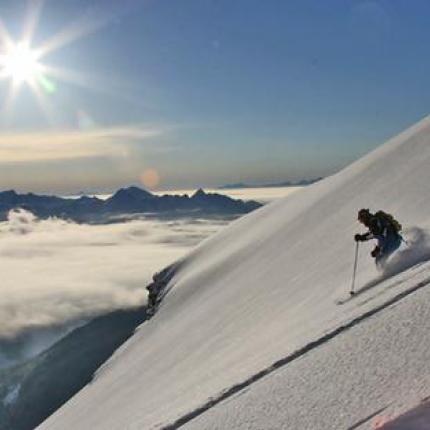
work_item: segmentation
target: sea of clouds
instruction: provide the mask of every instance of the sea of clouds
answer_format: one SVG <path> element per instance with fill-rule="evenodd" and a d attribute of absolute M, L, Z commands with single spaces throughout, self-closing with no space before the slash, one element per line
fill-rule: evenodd
<path fill-rule="evenodd" d="M 38 220 L 31 212 L 20 210 L 9 212 L 8 220 L 0 224 L 0 368 L 8 363 L 12 343 L 19 339 L 19 355 L 30 356 L 45 348 L 74 327 L 97 315 L 116 309 L 140 306 L 146 301 L 146 287 L 154 273 L 178 259 L 203 239 L 212 234 L 227 224 L 227 220 L 185 220 L 163 221 L 143 218 L 119 223 L 100 225 L 77 224 L 73 222 L 57 219 Z"/>

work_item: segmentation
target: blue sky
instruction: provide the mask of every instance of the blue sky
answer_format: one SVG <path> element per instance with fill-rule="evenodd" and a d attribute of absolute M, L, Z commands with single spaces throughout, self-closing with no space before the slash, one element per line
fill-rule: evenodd
<path fill-rule="evenodd" d="M 428 54 L 430 3 L 418 0 L 325 0 L 154 0 L 116 1 L 64 0 L 33 2 L 3 0 L 0 4 L 0 17 L 13 39 L 19 40 L 39 5 L 40 12 L 32 39 L 32 48 L 42 47 L 47 39 L 61 40 L 61 35 L 75 34 L 40 59 L 41 63 L 67 71 L 67 76 L 47 75 L 52 89 L 43 95 L 44 110 L 25 81 L 11 100 L 2 107 L 0 142 L 0 188 L 53 192 L 106 191 L 141 181 L 145 171 L 158 172 L 158 188 L 177 188 L 219 185 L 232 182 L 260 183 L 299 179 L 331 174 L 429 113 L 430 95 L 427 87 L 430 65 Z M 11 79 L 0 79 L 0 98 L 6 101 Z"/>

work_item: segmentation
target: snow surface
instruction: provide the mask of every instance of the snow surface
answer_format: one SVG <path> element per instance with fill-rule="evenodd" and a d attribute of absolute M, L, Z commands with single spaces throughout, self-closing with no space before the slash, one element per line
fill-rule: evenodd
<path fill-rule="evenodd" d="M 430 288 L 423 289 L 384 309 L 316 348 L 311 352 L 278 369 L 227 401 L 220 403 L 190 422 L 185 428 L 189 430 L 218 429 L 254 430 L 269 429 L 373 429 L 405 410 L 414 406 L 429 394 L 430 390 L 430 298 Z M 415 280 L 422 279 L 422 274 L 416 274 Z M 430 266 L 426 266 L 428 279 Z M 409 430 L 415 430 L 415 427 L 405 427 Z"/>
<path fill-rule="evenodd" d="M 430 242 L 428 234 L 430 230 L 430 118 L 426 118 L 339 173 L 243 217 L 199 246 L 185 258 L 169 285 L 171 289 L 155 317 L 142 325 L 136 333 L 97 373 L 95 380 L 45 422 L 40 429 L 144 429 L 167 428 L 328 429 L 373 428 L 380 414 L 390 417 L 405 411 L 430 394 L 429 335 L 428 292 L 425 287 L 430 280 Z M 358 296 L 340 306 L 335 303 L 349 290 L 354 252 L 353 233 L 362 230 L 356 222 L 357 210 L 363 207 L 391 212 L 402 222 L 408 242 L 389 262 L 383 273 L 378 273 L 369 255 L 372 243 L 361 244 L 357 280 Z"/>

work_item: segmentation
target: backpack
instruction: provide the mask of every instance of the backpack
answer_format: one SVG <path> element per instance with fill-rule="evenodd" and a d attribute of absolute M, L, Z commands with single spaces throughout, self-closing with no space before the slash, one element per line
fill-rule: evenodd
<path fill-rule="evenodd" d="M 402 225 L 390 214 L 380 210 L 375 213 L 375 217 L 376 217 L 380 220 L 387 225 L 392 228 L 395 233 L 400 233 L 402 229 Z"/>

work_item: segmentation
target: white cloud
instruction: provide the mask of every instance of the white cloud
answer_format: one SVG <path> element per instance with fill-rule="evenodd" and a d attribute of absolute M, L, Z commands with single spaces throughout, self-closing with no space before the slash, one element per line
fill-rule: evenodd
<path fill-rule="evenodd" d="M 129 145 L 161 134 L 161 130 L 136 126 L 120 126 L 122 127 L 102 128 L 82 131 L 68 130 L 49 132 L 6 133 L 0 134 L 0 163 L 35 162 L 39 161 L 62 160 L 90 157 L 108 156 L 115 157 L 123 157 L 128 155 Z"/>
<path fill-rule="evenodd" d="M 220 228 L 222 224 L 202 223 L 192 223 L 180 221 L 170 223 L 146 220 L 136 220 L 126 223 L 93 226 L 76 224 L 56 219 L 38 220 L 26 211 L 10 212 L 8 221 L 0 223 L 0 271 L 2 278 L 0 285 L 0 338 L 11 337 L 35 328 L 53 327 L 93 316 L 113 309 L 137 306 L 144 303 L 146 299 L 145 286 L 149 283 L 153 273 L 172 263 L 203 238 Z"/>

